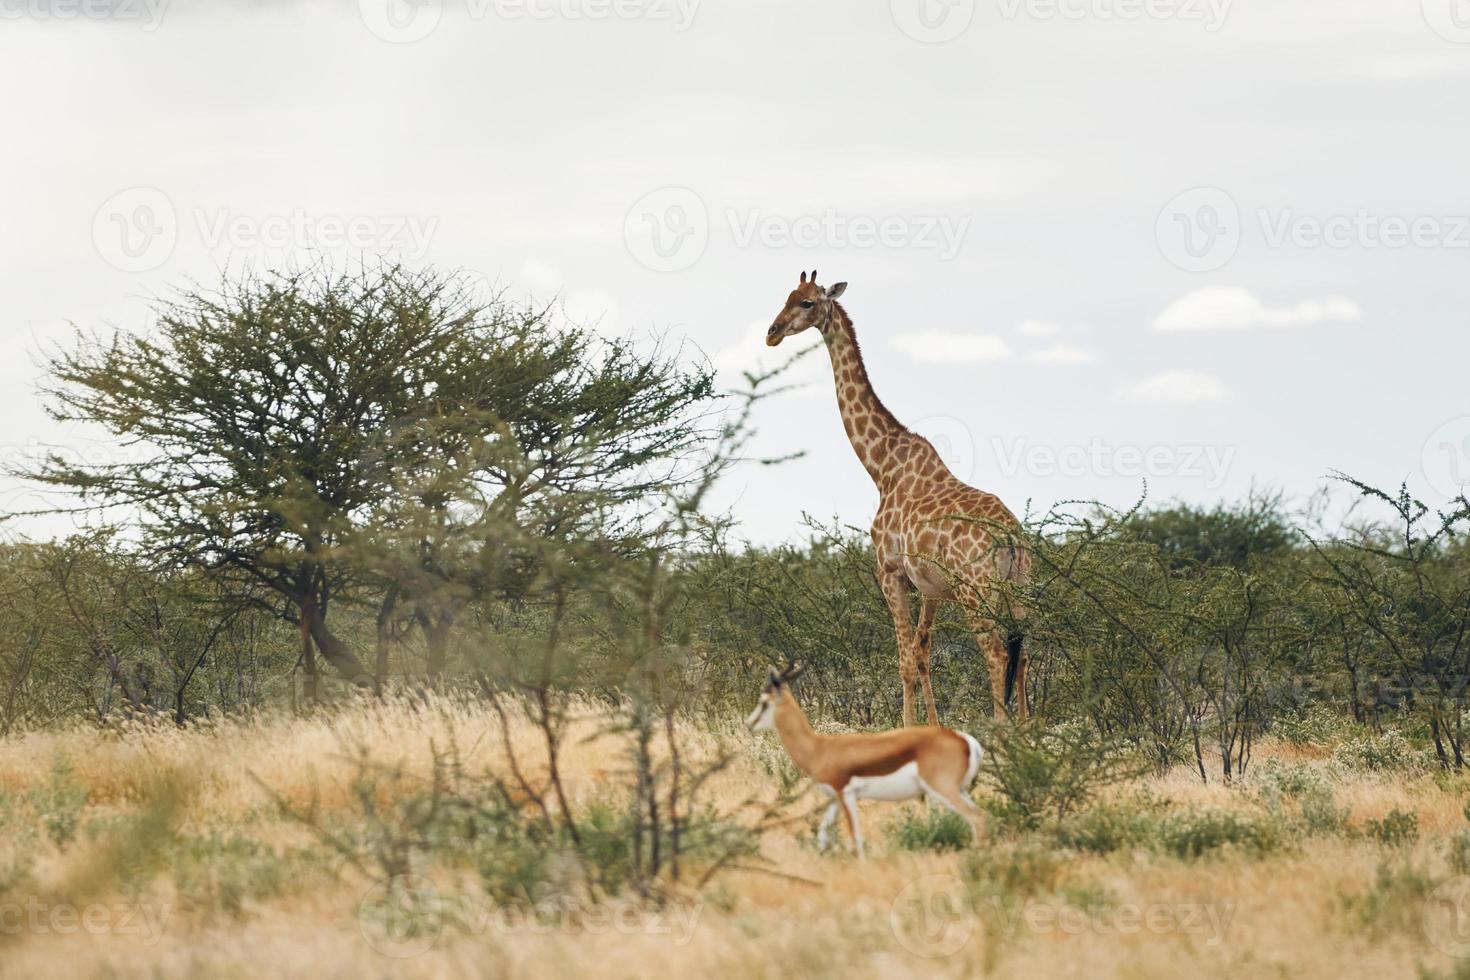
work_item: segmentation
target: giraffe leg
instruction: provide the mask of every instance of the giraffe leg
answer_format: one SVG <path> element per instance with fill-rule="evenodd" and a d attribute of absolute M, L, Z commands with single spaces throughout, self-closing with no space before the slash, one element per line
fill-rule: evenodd
<path fill-rule="evenodd" d="M 926 706 L 928 725 L 938 725 L 936 703 L 932 688 L 930 668 L 933 625 L 937 615 L 939 600 L 931 597 L 921 596 L 915 643 L 917 672 Z"/>
<path fill-rule="evenodd" d="M 909 594 L 910 584 L 905 576 L 900 573 L 887 570 L 880 564 L 877 574 L 880 586 L 893 618 L 899 655 L 899 671 L 903 689 L 903 725 L 911 728 L 914 724 L 914 692 L 917 675 L 914 634 L 911 617 Z"/>
<path fill-rule="evenodd" d="M 993 715 L 998 719 L 1009 714 L 1009 707 L 1006 702 L 1005 678 L 1008 662 L 1006 644 L 992 621 L 979 614 L 971 612 L 970 621 L 980 650 L 986 659 L 992 690 Z"/>

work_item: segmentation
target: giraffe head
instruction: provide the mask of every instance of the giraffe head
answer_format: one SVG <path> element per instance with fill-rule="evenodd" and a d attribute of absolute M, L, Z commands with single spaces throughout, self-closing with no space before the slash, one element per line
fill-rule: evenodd
<path fill-rule="evenodd" d="M 798 285 L 789 295 L 783 308 L 773 322 L 766 336 L 767 346 L 777 346 L 784 338 L 814 327 L 824 330 L 831 317 L 833 301 L 843 294 L 847 284 L 841 281 L 828 288 L 819 287 L 816 282 L 816 271 L 812 270 L 810 277 L 803 271 Z"/>

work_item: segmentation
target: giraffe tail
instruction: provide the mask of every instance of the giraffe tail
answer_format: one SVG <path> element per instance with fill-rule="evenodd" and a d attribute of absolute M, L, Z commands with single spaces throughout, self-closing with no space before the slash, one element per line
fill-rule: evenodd
<path fill-rule="evenodd" d="M 1016 683 L 1019 671 L 1024 640 L 1024 635 L 1018 631 L 1008 634 L 1006 642 L 1007 658 L 1004 673 L 1004 703 L 1008 709 L 1013 705 Z"/>

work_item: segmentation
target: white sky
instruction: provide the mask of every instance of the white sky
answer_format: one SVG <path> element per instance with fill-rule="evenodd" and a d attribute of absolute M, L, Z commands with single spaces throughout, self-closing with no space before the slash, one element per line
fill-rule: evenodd
<path fill-rule="evenodd" d="M 324 254 L 381 254 L 468 270 L 543 298 L 559 292 L 572 316 L 601 316 L 600 330 L 686 337 L 733 377 L 766 355 L 760 337 L 803 267 L 841 280 L 880 395 L 899 418 L 934 438 L 959 475 L 1022 509 L 1085 496 L 1127 505 L 1148 478 L 1151 498 L 1213 502 L 1263 485 L 1306 496 L 1335 468 L 1441 501 L 1470 475 L 1469 310 L 1470 6 L 1465 0 L 872 0 L 805 4 L 720 0 L 340 0 L 205 2 L 142 0 L 0 0 L 0 81 L 4 81 L 0 319 L 9 354 L 0 363 L 0 448 L 9 460 L 43 443 L 106 455 L 111 448 L 48 422 L 35 399 L 39 352 L 79 327 L 144 327 L 147 295 L 224 267 Z M 808 452 L 783 468 L 745 470 L 725 491 L 751 536 L 768 542 L 797 534 L 801 511 L 865 526 L 877 497 L 841 433 L 824 355 L 797 369 L 809 387 L 764 406 L 759 452 Z M 20 510 L 35 499 L 11 485 L 0 506 Z"/>

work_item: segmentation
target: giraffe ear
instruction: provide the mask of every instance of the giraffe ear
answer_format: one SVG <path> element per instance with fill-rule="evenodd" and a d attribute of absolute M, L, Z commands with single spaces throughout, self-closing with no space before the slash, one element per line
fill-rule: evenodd
<path fill-rule="evenodd" d="M 807 281 L 807 273 L 803 270 L 800 275 L 800 283 L 804 285 Z"/>
<path fill-rule="evenodd" d="M 846 281 L 836 283 L 827 289 L 826 294 L 828 298 L 835 299 L 841 296 L 847 287 Z"/>

